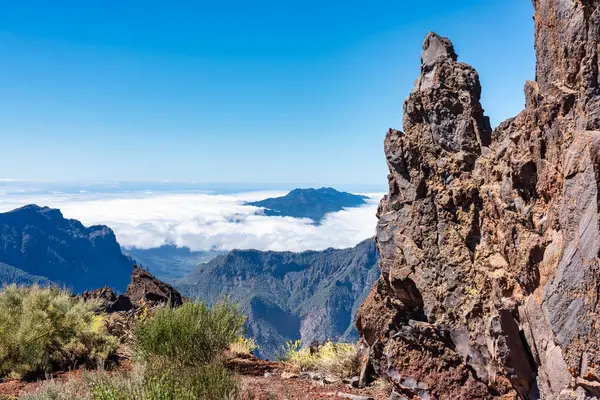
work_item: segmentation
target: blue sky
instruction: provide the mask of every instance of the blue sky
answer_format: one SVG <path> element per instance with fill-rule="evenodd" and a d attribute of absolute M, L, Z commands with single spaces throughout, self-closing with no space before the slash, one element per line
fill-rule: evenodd
<path fill-rule="evenodd" d="M 522 90 L 525 79 L 534 79 L 532 5 L 524 0 L 334 1 L 168 1 L 6 1 L 0 4 L 0 178 L 65 181 L 163 181 L 274 183 L 298 182 L 311 185 L 380 184 L 384 188 L 387 174 L 382 143 L 387 127 L 401 128 L 402 105 L 419 73 L 419 54 L 423 37 L 430 29 L 452 39 L 461 60 L 477 67 L 483 84 L 483 104 L 494 125 L 522 110 L 524 101 Z"/>

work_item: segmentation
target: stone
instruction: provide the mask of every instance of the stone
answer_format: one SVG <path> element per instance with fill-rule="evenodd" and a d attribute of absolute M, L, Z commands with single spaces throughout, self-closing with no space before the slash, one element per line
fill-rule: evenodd
<path fill-rule="evenodd" d="M 380 341 L 376 340 L 370 347 L 368 351 L 367 357 L 361 368 L 361 372 L 359 378 L 358 387 L 363 388 L 371 384 L 375 380 L 377 376 L 380 372 L 380 364 L 379 364 L 382 352 L 382 346 Z"/>
<path fill-rule="evenodd" d="M 329 396 L 335 396 L 339 398 L 341 398 L 353 400 L 376 400 L 372 397 L 368 396 L 357 395 L 341 392 L 337 391 L 339 392 L 331 392 L 326 394 Z"/>
<path fill-rule="evenodd" d="M 590 394 L 594 396 L 600 396 L 600 382 L 596 381 L 589 381 L 584 379 L 580 377 L 579 376 L 576 380 L 577 385 L 583 388 L 584 389 Z"/>
<path fill-rule="evenodd" d="M 101 311 L 109 313 L 116 312 L 126 312 L 131 310 L 133 306 L 130 300 L 127 296 L 121 294 L 117 296 L 111 288 L 106 286 L 102 288 L 83 292 L 81 297 L 86 301 L 92 299 L 101 299 L 102 305 Z"/>
<path fill-rule="evenodd" d="M 283 379 L 287 379 L 298 378 L 299 375 L 296 373 L 287 371 L 283 371 L 285 372 L 282 372 L 281 377 Z"/>
<path fill-rule="evenodd" d="M 135 305 L 140 306 L 144 305 L 153 306 L 161 304 L 176 307 L 181 305 L 188 300 L 184 297 L 175 289 L 170 285 L 159 280 L 145 270 L 135 265 L 134 266 L 131 282 L 128 286 L 125 294 Z"/>
<path fill-rule="evenodd" d="M 424 384 L 431 398 L 466 398 L 473 399 L 516 398 L 526 399 L 579 398 L 584 389 L 589 399 L 596 395 L 596 365 L 600 365 L 600 259 L 600 77 L 598 62 L 600 43 L 600 0 L 535 0 L 536 81 L 525 84 L 525 110 L 501 124 L 492 132 L 480 101 L 481 88 L 477 71 L 458 60 L 451 41 L 433 33 L 426 36 L 421 57 L 421 73 L 404 105 L 403 130 L 389 129 L 383 145 L 389 169 L 389 191 L 379 203 L 376 236 L 382 274 L 358 312 L 357 326 L 362 340 L 371 347 L 378 342 L 385 350 L 368 358 L 369 373 L 389 378 L 399 388 L 407 379 Z"/>
<path fill-rule="evenodd" d="M 143 307 L 154 307 L 164 305 L 175 307 L 182 305 L 187 299 L 171 286 L 159 280 L 143 269 L 135 265 L 131 277 L 131 282 L 128 287 L 126 293 L 117 295 L 110 287 L 105 287 L 89 291 L 82 292 L 81 298 L 86 302 L 92 299 L 101 300 L 101 311 L 109 313 L 120 312 L 126 312 Z"/>

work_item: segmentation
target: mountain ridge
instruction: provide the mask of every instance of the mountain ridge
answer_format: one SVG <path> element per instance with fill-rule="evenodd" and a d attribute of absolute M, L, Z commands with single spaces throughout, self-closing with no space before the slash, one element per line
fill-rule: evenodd
<path fill-rule="evenodd" d="M 327 213 L 340 211 L 346 208 L 357 207 L 366 204 L 367 196 L 338 191 L 330 187 L 324 187 L 317 189 L 310 188 L 306 189 L 297 188 L 291 191 L 286 195 L 281 197 L 264 199 L 264 200 L 244 203 L 247 205 L 264 208 L 263 215 L 272 216 L 287 216 L 297 218 L 309 218 L 319 225 Z"/>
<path fill-rule="evenodd" d="M 366 296 L 371 285 L 377 278 L 379 272 L 377 268 L 377 251 L 372 237 L 349 249 L 329 249 L 321 251 L 287 252 L 248 250 L 234 250 L 225 255 L 218 256 L 209 262 L 200 266 L 192 273 L 174 283 L 175 288 L 188 297 L 203 300 L 211 304 L 219 298 L 227 296 L 241 305 L 248 318 L 249 335 L 255 338 L 260 347 L 259 356 L 271 358 L 276 357 L 281 345 L 287 341 L 301 339 L 306 343 L 313 341 L 338 338 L 350 340 L 358 337 L 353 322 L 359 305 Z"/>
<path fill-rule="evenodd" d="M 120 291 L 125 291 L 133 265 L 131 260 L 123 255 L 114 233 L 109 227 L 102 225 L 94 225 L 87 227 L 77 220 L 64 218 L 60 210 L 31 204 L 0 214 L 0 262 L 35 277 L 44 277 L 56 284 L 70 286 L 76 293 L 102 286 L 109 285 Z"/>

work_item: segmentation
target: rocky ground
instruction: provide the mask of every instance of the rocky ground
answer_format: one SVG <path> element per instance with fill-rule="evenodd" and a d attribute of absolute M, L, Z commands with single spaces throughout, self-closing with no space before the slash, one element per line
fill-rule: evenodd
<path fill-rule="evenodd" d="M 349 383 L 339 382 L 331 382 L 306 375 L 300 375 L 287 372 L 285 367 L 282 363 L 265 361 L 252 357 L 230 359 L 226 364 L 229 369 L 235 372 L 240 381 L 243 400 L 286 400 L 317 399 L 388 400 L 390 390 L 382 385 L 375 384 L 371 387 L 363 389 L 354 388 Z M 28 382 L 23 381 L 8 381 L 0 383 L 0 399 L 13 399 L 35 390 L 43 383 L 39 381 Z M 83 374 L 93 374 L 93 371 L 74 370 L 69 372 L 55 374 L 52 378 L 62 382 L 68 379 L 81 379 Z M 129 369 L 131 364 L 125 363 L 119 365 L 118 369 Z"/>

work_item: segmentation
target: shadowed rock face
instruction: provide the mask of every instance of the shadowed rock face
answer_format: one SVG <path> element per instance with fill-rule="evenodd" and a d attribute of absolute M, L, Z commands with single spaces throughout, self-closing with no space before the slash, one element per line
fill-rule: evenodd
<path fill-rule="evenodd" d="M 131 282 L 128 286 L 125 295 L 134 304 L 138 306 L 148 305 L 153 306 L 160 304 L 166 304 L 170 306 L 177 307 L 183 304 L 186 299 L 176 290 L 172 286 L 157 279 L 147 271 L 135 265 L 131 277 Z"/>
<path fill-rule="evenodd" d="M 117 295 L 110 287 L 105 287 L 83 292 L 81 296 L 85 301 L 93 299 L 101 300 L 102 306 L 102 310 L 109 313 L 116 312 L 127 312 L 133 309 L 139 309 L 145 307 L 167 306 L 174 307 L 178 307 L 188 300 L 170 285 L 161 281 L 145 270 L 135 265 L 134 265 L 130 283 L 125 294 Z"/>
<path fill-rule="evenodd" d="M 22 283 L 39 282 L 44 284 L 42 276 L 57 284 L 69 287 L 77 294 L 106 284 L 119 291 L 125 290 L 132 268 L 132 261 L 121 253 L 121 249 L 112 230 L 105 226 L 100 225 L 85 227 L 80 221 L 64 218 L 60 210 L 32 205 L 28 205 L 12 211 L 0 214 L 0 263 L 5 265 L 0 271 L 2 283 Z M 6 265 L 13 267 L 7 269 Z"/>
<path fill-rule="evenodd" d="M 361 336 L 373 350 L 369 359 L 376 373 L 388 376 L 402 393 L 413 394 L 417 388 L 439 398 L 482 399 L 486 398 L 559 399 L 589 398 L 600 393 L 596 365 L 600 365 L 600 266 L 599 197 L 600 177 L 600 86 L 598 74 L 598 52 L 600 40 L 600 1 L 562 0 L 536 0 L 535 6 L 537 81 L 525 84 L 526 108 L 518 116 L 501 124 L 492 134 L 479 102 L 480 86 L 476 70 L 459 62 L 449 41 L 434 34 L 426 36 L 422 58 L 422 72 L 404 106 L 404 132 L 390 129 L 384 142 L 390 172 L 388 193 L 378 209 L 377 243 L 381 255 L 380 268 L 383 273 L 359 311 L 357 325 Z"/>

